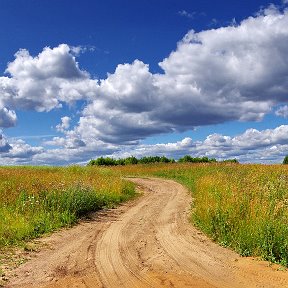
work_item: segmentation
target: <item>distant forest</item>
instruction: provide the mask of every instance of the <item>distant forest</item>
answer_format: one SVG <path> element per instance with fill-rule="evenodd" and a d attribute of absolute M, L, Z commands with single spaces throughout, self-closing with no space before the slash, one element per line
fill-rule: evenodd
<path fill-rule="evenodd" d="M 89 161 L 88 166 L 106 166 L 129 165 L 143 164 L 164 163 L 218 163 L 218 162 L 215 158 L 201 157 L 193 157 L 189 155 L 185 155 L 185 156 L 181 158 L 176 161 L 176 160 L 172 158 L 168 158 L 164 156 L 147 156 L 140 158 L 139 159 L 133 156 L 128 157 L 126 158 L 122 158 L 116 159 L 109 157 L 100 157 L 96 159 L 93 159 Z M 226 160 L 220 161 L 221 163 L 225 162 L 230 163 L 239 163 L 237 159 L 228 159 Z"/>

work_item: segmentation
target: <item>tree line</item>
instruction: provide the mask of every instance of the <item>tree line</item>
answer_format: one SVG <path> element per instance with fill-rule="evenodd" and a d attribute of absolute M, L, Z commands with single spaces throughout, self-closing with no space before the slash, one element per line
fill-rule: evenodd
<path fill-rule="evenodd" d="M 89 161 L 88 166 L 107 166 L 130 165 L 142 164 L 165 163 L 177 163 L 175 162 L 182 163 L 215 163 L 219 162 L 214 158 L 202 157 L 193 157 L 189 155 L 186 155 L 176 161 L 176 160 L 172 158 L 168 158 L 164 156 L 146 156 L 141 158 L 137 158 L 133 156 L 130 156 L 126 158 L 122 158 L 116 159 L 109 157 L 100 157 L 96 159 L 93 159 Z M 228 159 L 220 162 L 224 163 L 222 162 L 229 163 L 239 163 L 237 159 Z"/>

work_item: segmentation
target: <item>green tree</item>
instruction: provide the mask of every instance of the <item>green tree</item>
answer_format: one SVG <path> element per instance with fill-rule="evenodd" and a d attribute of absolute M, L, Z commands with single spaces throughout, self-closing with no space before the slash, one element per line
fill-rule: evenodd
<path fill-rule="evenodd" d="M 283 161 L 283 164 L 288 164 L 288 155 L 286 155 Z"/>
<path fill-rule="evenodd" d="M 137 164 L 138 163 L 138 159 L 136 157 L 132 156 L 131 156 L 125 159 L 125 165 Z"/>

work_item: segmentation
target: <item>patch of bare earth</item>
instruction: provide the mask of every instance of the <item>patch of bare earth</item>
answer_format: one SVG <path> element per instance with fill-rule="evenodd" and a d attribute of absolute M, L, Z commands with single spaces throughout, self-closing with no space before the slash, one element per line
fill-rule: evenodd
<path fill-rule="evenodd" d="M 195 287 L 288 287 L 288 272 L 282 271 L 275 265 L 271 267 L 267 262 L 246 258 L 242 258 L 235 253 L 214 243 L 190 224 L 188 218 L 191 205 L 191 197 L 183 186 L 173 181 L 158 179 L 131 179 L 145 195 L 116 209 L 95 214 L 90 221 L 83 222 L 71 229 L 62 231 L 42 240 L 49 248 L 42 249 L 37 256 L 13 271 L 16 276 L 11 278 L 6 287 L 44 287 L 48 288 L 95 287 Z"/>

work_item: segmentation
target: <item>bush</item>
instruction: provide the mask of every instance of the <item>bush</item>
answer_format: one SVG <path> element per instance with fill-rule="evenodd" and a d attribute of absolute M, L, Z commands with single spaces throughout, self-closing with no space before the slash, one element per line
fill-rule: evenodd
<path fill-rule="evenodd" d="M 133 156 L 129 156 L 131 157 L 124 158 L 120 158 L 116 160 L 107 156 L 106 158 L 102 157 L 92 160 L 86 165 L 91 166 L 107 166 L 130 165 L 142 164 L 165 163 L 175 163 L 176 161 L 172 158 L 168 158 L 164 156 L 145 156 L 139 159 Z M 207 156 L 201 157 L 193 157 L 189 155 L 185 155 L 176 162 L 181 163 L 217 163 L 217 160 L 214 158 L 208 158 Z M 227 159 L 220 162 L 227 163 L 239 163 L 237 159 Z"/>
<path fill-rule="evenodd" d="M 231 159 L 223 160 L 222 163 L 232 163 L 239 164 L 239 161 L 238 160 L 234 158 L 235 159 Z"/>
<path fill-rule="evenodd" d="M 132 156 L 131 156 L 125 159 L 125 165 L 136 164 L 138 163 L 138 159 L 136 157 Z"/>
<path fill-rule="evenodd" d="M 148 157 L 146 156 L 139 159 L 139 163 L 143 164 L 158 163 L 173 163 L 176 161 L 173 159 L 168 159 L 167 157 L 163 156 L 159 157 L 161 156 L 150 156 Z"/>
<path fill-rule="evenodd" d="M 105 157 L 102 157 L 95 159 L 90 160 L 87 166 L 106 166 L 127 165 L 143 164 L 160 163 L 175 163 L 175 162 L 174 158 L 170 159 L 164 156 L 146 156 L 139 159 L 133 156 L 129 156 L 131 157 L 124 158 L 120 158 L 116 160 L 112 158 L 108 157 L 104 158 Z"/>
<path fill-rule="evenodd" d="M 185 155 L 185 156 L 179 159 L 178 162 L 181 163 L 188 163 L 186 162 L 195 163 L 214 163 L 218 161 L 214 158 L 209 159 L 208 157 L 192 157 L 189 155 Z"/>
<path fill-rule="evenodd" d="M 101 157 L 94 160 L 90 160 L 90 163 L 89 161 L 88 166 L 95 166 L 93 165 L 100 166 L 113 166 L 118 165 L 117 161 L 114 159 L 109 157 L 103 158 L 105 157 Z"/>
<path fill-rule="evenodd" d="M 49 232 L 64 226 L 70 226 L 87 213 L 108 207 L 113 207 L 119 203 L 132 197 L 135 191 L 134 184 L 122 179 L 120 173 L 111 171 L 111 169 L 94 169 L 75 165 L 67 167 L 53 167 L 49 168 L 33 167 L 0 167 L 0 251 L 4 246 L 19 245 L 25 241 L 39 236 L 44 233 Z M 98 163 L 114 163 L 109 160 L 101 158 Z"/>

